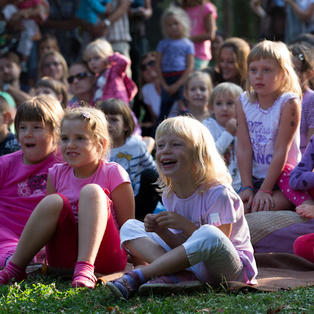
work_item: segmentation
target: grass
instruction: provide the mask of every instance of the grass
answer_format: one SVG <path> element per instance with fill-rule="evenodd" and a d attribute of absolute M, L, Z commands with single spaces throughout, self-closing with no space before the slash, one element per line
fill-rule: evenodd
<path fill-rule="evenodd" d="M 261 292 L 237 293 L 215 292 L 205 287 L 203 291 L 190 294 L 179 294 L 167 296 L 159 296 L 141 297 L 137 295 L 128 301 L 115 298 L 106 287 L 100 285 L 94 290 L 81 288 L 77 289 L 71 288 L 70 281 L 65 281 L 58 277 L 48 276 L 43 278 L 29 279 L 24 282 L 0 287 L 0 313 L 8 312 L 13 313 L 111 313 L 207 313 L 265 313 L 269 314 L 276 313 L 314 313 L 314 287 L 308 287 L 285 291 L 280 291 L 269 293 Z"/>

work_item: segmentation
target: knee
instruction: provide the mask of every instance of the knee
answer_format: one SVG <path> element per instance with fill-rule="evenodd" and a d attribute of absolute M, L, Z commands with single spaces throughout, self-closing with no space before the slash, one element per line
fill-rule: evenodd
<path fill-rule="evenodd" d="M 35 209 L 34 212 L 37 211 L 43 212 L 48 213 L 46 212 L 52 213 L 54 212 L 59 214 L 63 208 L 64 202 L 61 196 L 57 194 L 50 194 L 52 195 L 47 195 L 38 205 Z"/>
<path fill-rule="evenodd" d="M 83 187 L 80 192 L 80 200 L 82 196 L 83 197 L 88 200 L 89 199 L 92 201 L 96 199 L 98 199 L 104 196 L 104 192 L 102 188 L 97 184 L 88 184 Z"/>

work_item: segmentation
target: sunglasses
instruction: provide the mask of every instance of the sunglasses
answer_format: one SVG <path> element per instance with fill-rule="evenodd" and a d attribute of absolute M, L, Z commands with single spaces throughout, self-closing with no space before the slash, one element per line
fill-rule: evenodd
<path fill-rule="evenodd" d="M 87 77 L 92 77 L 93 75 L 94 74 L 83 72 L 81 72 L 77 74 L 69 77 L 68 78 L 67 80 L 69 84 L 72 84 L 75 78 L 79 79 L 77 80 L 82 80 L 86 78 Z"/>
<path fill-rule="evenodd" d="M 154 67 L 155 63 L 155 61 L 153 60 L 150 61 L 144 64 L 141 64 L 141 70 L 143 70 L 143 71 L 147 69 L 147 67 Z"/>

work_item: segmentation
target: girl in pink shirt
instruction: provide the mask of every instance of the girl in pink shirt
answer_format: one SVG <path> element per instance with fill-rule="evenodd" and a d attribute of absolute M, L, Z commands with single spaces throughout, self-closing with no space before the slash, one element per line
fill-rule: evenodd
<path fill-rule="evenodd" d="M 63 114 L 63 110 L 58 100 L 46 95 L 42 95 L 37 97 L 32 98 L 19 106 L 15 118 L 15 128 L 17 133 L 17 137 L 21 145 L 21 150 L 11 154 L 0 157 L 0 268 L 5 267 L 12 257 L 24 227 L 30 215 L 38 204 L 46 196 L 46 188 L 48 173 L 48 169 L 56 163 L 58 159 L 55 153 L 57 145 L 59 132 L 59 127 Z M 33 229 L 37 231 L 37 226 Z M 34 262 L 38 261 L 35 257 Z"/>
<path fill-rule="evenodd" d="M 211 43 L 215 38 L 217 27 L 216 25 L 217 13 L 215 6 L 207 0 L 182 0 L 182 6 L 188 15 L 191 21 L 191 30 L 190 39 L 194 44 L 195 50 L 195 54 L 194 69 L 199 70 L 208 66 L 208 62 L 212 59 L 211 50 Z"/>
<path fill-rule="evenodd" d="M 46 253 L 49 266 L 56 268 L 74 268 L 72 286 L 94 288 L 97 279 L 94 274 L 94 267 L 97 273 L 107 274 L 112 272 L 121 271 L 126 267 L 126 253 L 120 246 L 119 228 L 129 219 L 134 217 L 134 199 L 132 189 L 128 175 L 122 167 L 115 163 L 110 163 L 104 160 L 110 146 L 110 139 L 106 118 L 100 110 L 93 108 L 79 107 L 66 112 L 61 124 L 61 150 L 66 163 L 57 164 L 50 168 L 47 185 L 47 195 L 36 207 L 25 227 L 13 256 L 6 268 L 0 272 L 0 284 L 8 284 L 13 278 L 17 281 L 26 278 L 25 268 L 33 257 L 42 247 L 46 245 Z"/>

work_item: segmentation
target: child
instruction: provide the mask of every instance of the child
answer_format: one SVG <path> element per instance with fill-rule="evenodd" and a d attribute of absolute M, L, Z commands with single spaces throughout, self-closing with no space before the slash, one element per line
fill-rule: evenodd
<path fill-rule="evenodd" d="M 55 36 L 51 34 L 47 33 L 45 34 L 44 34 L 38 42 L 37 47 L 37 55 L 39 60 L 45 53 L 52 51 L 55 51 L 60 52 L 60 50 L 58 42 Z"/>
<path fill-rule="evenodd" d="M 194 43 L 195 51 L 194 70 L 200 70 L 208 66 L 208 62 L 212 59 L 211 50 L 211 42 L 215 39 L 215 35 L 217 27 L 216 25 L 217 13 L 215 6 L 206 0 L 183 0 L 182 5 L 189 17 L 191 22 L 191 33 L 190 40 Z"/>
<path fill-rule="evenodd" d="M 185 11 L 177 7 L 170 7 L 162 14 L 162 28 L 165 39 L 160 41 L 157 48 L 156 69 L 159 80 L 162 86 L 161 105 L 158 120 L 157 118 L 156 126 L 168 115 L 174 102 L 182 98 L 183 94 L 183 84 L 194 67 L 194 54 L 195 52 L 193 43 L 188 39 L 190 32 L 190 21 Z"/>
<path fill-rule="evenodd" d="M 198 287 L 202 284 L 198 280 L 216 285 L 224 281 L 234 280 L 249 283 L 254 283 L 257 272 L 247 223 L 244 216 L 243 205 L 239 197 L 230 186 L 231 178 L 223 160 L 216 149 L 214 141 L 208 130 L 199 121 L 186 116 L 165 119 L 158 127 L 156 133 L 156 143 L 157 147 L 156 156 L 158 170 L 163 193 L 163 201 L 167 211 L 154 215 L 148 214 L 143 223 L 136 220 L 128 220 L 121 229 L 121 242 L 131 253 L 144 259 L 149 265 L 133 270 L 117 280 L 108 282 L 107 285 L 116 296 L 128 298 L 139 289 L 140 293 L 146 293 L 155 288 L 159 288 L 169 292 L 178 287 Z"/>
<path fill-rule="evenodd" d="M 300 205 L 305 199 L 310 199 L 309 195 L 299 197 L 292 192 L 288 184 L 289 177 L 287 173 L 299 162 L 301 155 L 299 148 L 299 128 L 301 109 L 299 98 L 302 93 L 297 76 L 293 68 L 290 53 L 286 45 L 280 42 L 274 42 L 265 40 L 254 47 L 249 54 L 247 61 L 249 72 L 246 91 L 236 101 L 236 109 L 238 125 L 237 134 L 238 141 L 237 154 L 239 168 L 243 187 L 240 193 L 241 198 L 247 210 L 252 212 L 270 210 L 294 209 L 294 205 Z"/>
<path fill-rule="evenodd" d="M 64 109 L 67 108 L 68 104 L 68 97 L 67 86 L 66 86 L 60 81 L 58 81 L 50 77 L 43 77 L 37 81 L 34 87 L 34 94 L 37 96 L 42 94 L 46 94 L 50 95 L 58 100 Z"/>
<path fill-rule="evenodd" d="M 20 149 L 21 148 L 19 144 L 15 135 L 11 132 L 9 128 L 12 123 L 12 116 L 11 109 L 8 103 L 5 98 L 1 95 L 0 96 L 0 156 L 1 156 L 12 153 Z"/>
<path fill-rule="evenodd" d="M 103 39 L 97 39 L 89 44 L 84 51 L 84 60 L 87 62 L 91 72 L 97 75 L 97 78 L 94 97 L 94 103 L 111 98 L 116 98 L 120 99 L 128 104 L 133 98 L 137 92 L 137 88 L 135 84 L 126 74 L 126 68 L 130 65 L 131 61 L 124 56 L 117 52 L 114 53 L 109 42 Z"/>
<path fill-rule="evenodd" d="M 88 64 L 89 70 L 97 76 L 95 85 L 95 89 L 93 102 L 96 103 L 111 98 L 117 98 L 123 101 L 129 105 L 129 103 L 134 97 L 138 90 L 136 85 L 126 74 L 127 67 L 130 66 L 131 61 L 120 53 L 116 52 L 114 53 L 112 48 L 109 42 L 103 39 L 97 39 L 89 44 L 84 51 L 84 59 Z M 135 121 L 136 121 L 136 125 L 135 134 L 141 134 L 141 131 L 134 113 L 132 113 Z"/>
<path fill-rule="evenodd" d="M 113 141 L 112 148 L 110 152 L 110 160 L 118 163 L 127 171 L 130 177 L 135 197 L 135 217 L 138 219 L 144 219 L 145 215 L 154 211 L 160 196 L 156 191 L 156 185 L 154 185 L 158 178 L 156 166 L 151 154 L 148 152 L 146 144 L 138 137 L 132 135 L 135 127 L 135 123 L 130 108 L 121 100 L 112 98 L 101 103 L 99 107 L 105 114 L 109 124 L 109 132 Z"/>
<path fill-rule="evenodd" d="M 57 147 L 59 127 L 63 114 L 63 110 L 59 102 L 55 99 L 45 95 L 32 98 L 18 107 L 15 119 L 15 125 L 18 139 L 21 145 L 21 150 L 11 154 L 0 157 L 0 264 L 0 268 L 6 267 L 11 259 L 23 229 L 30 215 L 39 202 L 43 199 L 46 194 L 46 186 L 48 173 L 48 169 L 57 162 L 56 147 Z M 39 229 L 36 225 L 34 231 Z"/>
<path fill-rule="evenodd" d="M 41 23 L 47 19 L 49 10 L 49 5 L 48 1 L 38 0 L 17 0 L 12 3 L 7 5 L 3 8 L 2 12 L 6 20 L 15 25 L 21 21 L 23 28 L 21 32 L 20 37 L 17 48 L 17 52 L 22 55 L 22 60 L 21 64 L 24 71 L 27 72 L 26 64 L 30 55 L 33 44 L 33 40 L 38 40 L 40 37 L 40 31 L 39 27 L 37 23 Z"/>
<path fill-rule="evenodd" d="M 210 76 L 206 73 L 198 71 L 193 71 L 188 77 L 184 85 L 184 96 L 187 102 L 188 112 L 196 119 L 201 122 L 206 119 L 210 117 L 210 113 L 208 109 L 208 103 L 210 95 L 212 91 L 212 84 Z"/>
<path fill-rule="evenodd" d="M 233 83 L 225 82 L 226 83 L 221 83 L 214 88 L 209 99 L 209 108 L 213 116 L 203 121 L 203 123 L 210 131 L 214 139 L 218 152 L 223 155 L 226 163 L 227 163 L 229 171 L 232 177 L 232 185 L 236 192 L 239 192 L 241 188 L 241 179 L 237 163 L 236 152 L 237 144 L 235 110 L 235 100 L 243 91 L 241 87 Z"/>
<path fill-rule="evenodd" d="M 25 268 L 37 252 L 45 245 L 48 264 L 55 268 L 74 268 L 72 287 L 85 287 L 94 288 L 96 281 L 94 273 L 94 263 L 96 271 L 104 274 L 123 270 L 126 265 L 126 255 L 124 250 L 120 248 L 119 228 L 127 220 L 134 217 L 134 205 L 132 189 L 127 174 L 122 167 L 115 163 L 109 163 L 103 159 L 110 146 L 110 139 L 107 127 L 107 122 L 102 112 L 94 108 L 81 107 L 66 111 L 61 124 L 61 151 L 66 162 L 54 165 L 49 171 L 47 183 L 47 195 L 38 205 L 30 217 L 24 229 L 17 247 L 11 260 L 4 270 L 0 272 L 0 284 L 8 284 L 14 277 L 16 281 L 26 278 Z"/>
<path fill-rule="evenodd" d="M 314 152 L 314 134 L 311 138 L 303 156 L 300 163 L 293 169 L 290 175 L 290 186 L 293 190 L 306 191 L 314 198 L 314 171 L 313 173 L 314 165 L 314 161 L 312 157 Z M 294 245 L 294 250 L 295 254 L 307 259 L 314 263 L 314 233 L 303 235 L 296 239 Z M 302 204 L 296 208 L 296 212 L 305 218 L 314 219 L 314 204 Z"/>
<path fill-rule="evenodd" d="M 288 46 L 292 54 L 292 61 L 294 65 L 295 70 L 300 79 L 300 83 L 303 95 L 302 100 L 301 120 L 300 127 L 300 148 L 302 155 L 311 137 L 314 133 L 314 92 L 309 86 L 309 82 L 314 76 L 314 55 L 313 48 L 309 45 L 305 43 L 299 43 Z"/>

